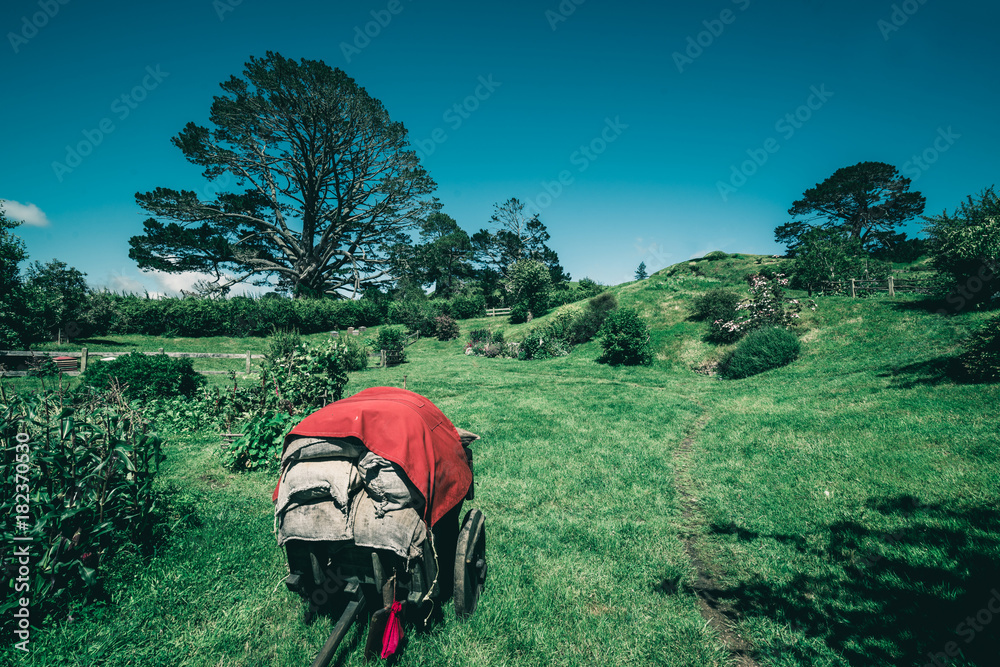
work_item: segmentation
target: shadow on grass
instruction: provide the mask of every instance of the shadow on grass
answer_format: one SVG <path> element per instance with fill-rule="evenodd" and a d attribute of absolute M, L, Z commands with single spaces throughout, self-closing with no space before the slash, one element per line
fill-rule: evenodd
<path fill-rule="evenodd" d="M 891 378 L 890 387 L 897 389 L 911 389 L 918 386 L 934 386 L 942 384 L 965 384 L 971 382 L 967 375 L 959 357 L 946 355 L 931 359 L 902 366 L 892 366 L 879 373 L 879 377 Z"/>
<path fill-rule="evenodd" d="M 936 656 L 940 664 L 997 665 L 1000 648 L 1000 511 L 992 507 L 954 507 L 942 505 L 917 505 L 912 497 L 902 496 L 870 502 L 869 507 L 882 516 L 883 522 L 901 526 L 889 535 L 855 521 L 841 521 L 829 526 L 830 542 L 816 571 L 801 573 L 791 582 L 778 585 L 759 578 L 745 581 L 737 587 L 713 592 L 744 617 L 762 616 L 789 625 L 809 637 L 819 639 L 853 665 L 926 665 Z M 804 642 L 781 647 L 781 654 L 808 663 L 818 659 Z M 732 529 L 728 533 L 748 542 L 781 538 Z M 781 539 L 804 552 L 808 549 L 794 539 Z"/>

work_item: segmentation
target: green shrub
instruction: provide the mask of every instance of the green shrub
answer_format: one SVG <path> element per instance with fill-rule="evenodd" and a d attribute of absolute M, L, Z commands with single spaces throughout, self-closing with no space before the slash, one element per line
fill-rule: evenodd
<path fill-rule="evenodd" d="M 495 343 L 504 344 L 504 333 L 500 330 L 494 330 L 487 328 L 471 330 L 469 336 L 469 344 L 473 345 L 481 343 Z"/>
<path fill-rule="evenodd" d="M 243 436 L 224 448 L 222 453 L 224 462 L 228 468 L 235 471 L 250 470 L 260 468 L 274 470 L 279 467 L 285 434 L 300 420 L 284 412 L 269 412 L 253 417 L 243 428 Z"/>
<path fill-rule="evenodd" d="M 529 311 L 527 304 L 523 303 L 517 303 L 511 307 L 511 311 L 509 317 L 509 322 L 512 324 L 520 324 L 528 321 Z"/>
<path fill-rule="evenodd" d="M 602 286 L 597 282 L 589 278 L 585 277 L 578 282 L 578 290 L 580 293 L 580 298 L 583 298 L 595 296 L 601 292 Z"/>
<path fill-rule="evenodd" d="M 550 327 L 541 327 L 530 332 L 520 344 L 518 348 L 518 360 L 539 360 L 562 356 L 568 354 L 567 344 L 562 339 L 555 335 Z"/>
<path fill-rule="evenodd" d="M 592 340 L 599 332 L 609 312 L 617 308 L 617 300 L 611 292 L 605 292 L 588 300 L 584 310 L 575 318 L 568 331 L 567 340 L 573 344 L 581 344 Z"/>
<path fill-rule="evenodd" d="M 385 350 L 391 352 L 396 352 L 402 354 L 400 361 L 405 361 L 405 344 L 407 336 L 407 331 L 403 326 L 394 325 L 381 327 L 378 333 L 378 345 L 380 350 Z"/>
<path fill-rule="evenodd" d="M 452 318 L 446 315 L 441 315 L 435 319 L 435 334 L 438 340 L 443 341 L 447 341 L 455 339 L 459 337 L 460 331 L 458 323 Z"/>
<path fill-rule="evenodd" d="M 1000 382 L 1000 316 L 991 319 L 972 333 L 965 343 L 965 350 L 960 357 L 960 361 L 969 379 L 975 382 Z"/>
<path fill-rule="evenodd" d="M 630 308 L 620 308 L 608 314 L 600 333 L 600 342 L 603 352 L 598 362 L 614 365 L 648 365 L 652 363 L 652 355 L 649 344 L 650 334 L 649 328 L 636 311 Z"/>
<path fill-rule="evenodd" d="M 366 342 L 357 337 L 351 336 L 346 336 L 333 343 L 343 357 L 344 370 L 350 372 L 364 370 L 368 364 L 369 349 Z"/>
<path fill-rule="evenodd" d="M 265 357 L 270 360 L 288 359 L 295 351 L 301 347 L 302 343 L 301 337 L 297 329 L 285 329 L 273 328 L 272 332 L 268 340 L 265 352 Z"/>
<path fill-rule="evenodd" d="M 456 296 L 449 302 L 449 314 L 456 319 L 467 319 L 485 316 L 486 306 L 485 298 L 481 295 L 477 295 L 469 297 Z"/>
<path fill-rule="evenodd" d="M 709 261 L 715 261 L 725 259 L 729 257 L 729 255 L 722 251 L 711 251 L 702 258 Z"/>
<path fill-rule="evenodd" d="M 744 338 L 731 353 L 724 357 L 720 364 L 719 371 L 725 377 L 732 379 L 740 379 L 789 364 L 797 358 L 800 352 L 800 342 L 794 334 L 785 329 L 777 327 L 768 327 L 753 331 Z"/>
<path fill-rule="evenodd" d="M 734 291 L 722 288 L 713 288 L 695 298 L 692 305 L 692 311 L 691 318 L 711 322 L 719 320 L 727 321 L 735 318 L 737 305 L 741 302 L 741 296 Z"/>
<path fill-rule="evenodd" d="M 189 397 L 207 382 L 206 378 L 193 370 L 192 360 L 188 358 L 172 358 L 164 354 L 148 355 L 135 351 L 129 354 L 117 357 L 114 361 L 94 361 L 83 375 L 83 381 L 90 386 L 100 389 L 110 389 L 114 383 L 121 387 L 123 394 L 129 398 L 147 399 L 157 397 L 184 396 Z"/>

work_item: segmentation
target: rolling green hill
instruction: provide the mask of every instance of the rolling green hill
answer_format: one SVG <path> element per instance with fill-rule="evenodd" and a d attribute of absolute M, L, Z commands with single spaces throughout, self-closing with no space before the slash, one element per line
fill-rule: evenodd
<path fill-rule="evenodd" d="M 722 350 L 702 340 L 705 324 L 688 319 L 693 297 L 715 286 L 744 288 L 743 275 L 781 260 L 746 255 L 680 263 L 641 281 L 611 287 L 621 304 L 634 307 L 651 322 L 655 362 L 650 368 L 614 368 L 594 363 L 600 347 L 590 342 L 555 360 L 525 362 L 464 356 L 465 337 L 447 343 L 423 338 L 408 349 L 408 364 L 352 374 L 349 394 L 370 386 L 403 384 L 433 400 L 456 424 L 476 432 L 476 502 L 488 519 L 490 580 L 475 616 L 459 623 L 447 605 L 444 622 L 431 633 L 412 633 L 399 665 L 925 665 L 937 652 L 966 665 L 996 665 L 1000 622 L 968 626 L 1000 587 L 1000 386 L 961 384 L 946 373 L 964 335 L 986 314 L 939 315 L 919 297 L 817 297 L 818 310 L 802 314 L 803 355 L 787 367 L 733 382 L 694 372 Z M 283 590 L 284 560 L 271 532 L 270 474 L 230 474 L 219 464 L 217 434 L 167 434 L 169 458 L 163 481 L 175 520 L 173 536 L 149 563 L 119 563 L 108 605 L 74 611 L 73 620 L 42 630 L 24 665 L 300 665 L 309 663 L 331 628 L 327 619 L 305 628 L 297 599 Z M 517 326 L 486 318 L 461 322 L 463 332 L 495 325 L 515 340 L 554 314 Z M 335 664 L 361 665 L 360 633 L 351 631 Z"/>

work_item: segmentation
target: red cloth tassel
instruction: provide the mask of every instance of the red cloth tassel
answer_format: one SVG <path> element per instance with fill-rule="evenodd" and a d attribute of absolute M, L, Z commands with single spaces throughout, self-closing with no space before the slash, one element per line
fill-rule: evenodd
<path fill-rule="evenodd" d="M 396 651 L 402 638 L 402 628 L 401 623 L 397 615 L 401 608 L 401 603 L 395 600 L 392 605 L 389 618 L 387 622 L 383 636 L 383 644 L 380 656 L 383 660 L 393 655 Z"/>
<path fill-rule="evenodd" d="M 278 497 L 279 493 L 280 481 L 280 477 L 279 480 L 275 487 L 275 488 L 272 495 L 272 502 L 276 504 Z"/>

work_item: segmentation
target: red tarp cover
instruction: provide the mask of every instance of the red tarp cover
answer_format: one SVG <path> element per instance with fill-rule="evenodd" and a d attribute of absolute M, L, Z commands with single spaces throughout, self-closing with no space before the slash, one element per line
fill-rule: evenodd
<path fill-rule="evenodd" d="M 472 473 L 455 427 L 445 415 L 428 399 L 411 391 L 390 387 L 373 387 L 331 404 L 309 415 L 290 431 L 285 440 L 285 446 L 296 436 L 321 437 L 342 437 L 353 436 L 359 438 L 370 451 L 400 466 L 426 500 L 424 518 L 431 526 L 463 500 L 472 482 Z"/>

